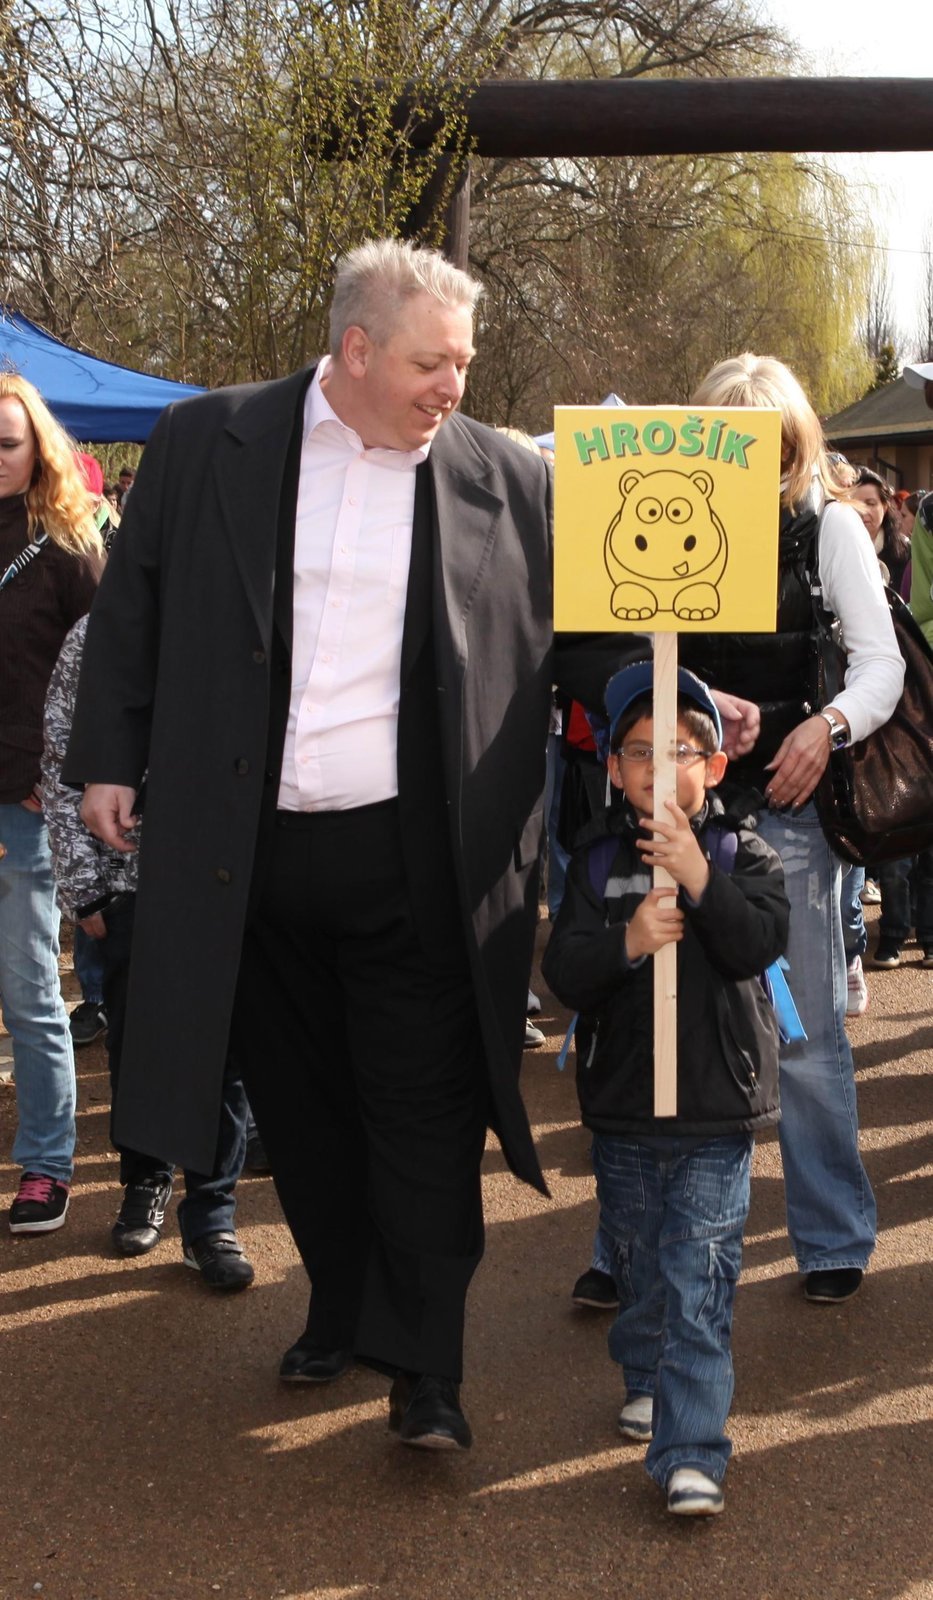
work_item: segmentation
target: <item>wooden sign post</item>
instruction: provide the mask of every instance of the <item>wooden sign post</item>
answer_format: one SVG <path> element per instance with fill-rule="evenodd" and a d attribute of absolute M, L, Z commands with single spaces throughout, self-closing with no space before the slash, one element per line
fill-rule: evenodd
<path fill-rule="evenodd" d="M 776 621 L 781 419 L 777 410 L 693 408 L 561 407 L 555 411 L 555 629 L 564 632 L 627 632 L 649 636 L 654 655 L 653 724 L 655 817 L 669 821 L 666 799 L 676 797 L 677 767 L 668 754 L 677 743 L 678 633 L 683 632 L 774 632 Z M 677 1109 L 677 945 L 671 943 L 654 955 L 655 1116 L 672 1117 Z M 654 887 L 671 887 L 673 881 L 663 869 L 654 868 Z"/>

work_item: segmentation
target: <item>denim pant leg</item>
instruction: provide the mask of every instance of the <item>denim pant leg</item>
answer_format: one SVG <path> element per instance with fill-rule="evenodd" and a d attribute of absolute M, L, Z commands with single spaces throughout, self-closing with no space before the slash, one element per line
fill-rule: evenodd
<path fill-rule="evenodd" d="M 664 1287 L 660 1272 L 658 1250 L 663 1215 L 659 1163 L 652 1149 L 621 1137 L 596 1134 L 593 1143 L 593 1159 L 600 1209 L 599 1241 L 609 1250 L 609 1266 L 619 1292 L 619 1310 L 609 1333 L 609 1356 L 622 1367 L 627 1394 L 654 1394 L 665 1310 Z"/>
<path fill-rule="evenodd" d="M 725 1430 L 734 1390 L 731 1337 L 734 1297 L 741 1266 L 743 1228 L 748 1214 L 753 1140 L 749 1134 L 713 1139 L 662 1164 L 664 1218 L 659 1243 L 659 1263 L 665 1291 L 665 1317 L 655 1394 L 653 1436 L 645 1461 L 647 1472 L 664 1488 L 677 1468 L 694 1467 L 721 1483 L 733 1448 Z"/>
<path fill-rule="evenodd" d="M 84 1001 L 100 1006 L 103 1002 L 103 963 L 100 948 L 100 941 L 87 935 L 81 927 L 76 925 L 74 931 L 74 941 L 73 954 L 74 968 Z"/>
<path fill-rule="evenodd" d="M 207 1175 L 184 1169 L 185 1195 L 178 1205 L 178 1220 L 183 1245 L 187 1247 L 199 1238 L 215 1233 L 233 1230 L 236 1209 L 235 1188 L 241 1174 L 245 1156 L 247 1123 L 249 1110 L 246 1093 L 238 1073 L 228 1058 L 224 1077 L 215 1161 L 212 1173 Z"/>
<path fill-rule="evenodd" d="M 60 990 L 58 929 L 59 925 L 45 818 L 18 805 L 0 804 L 0 838 L 7 850 L 0 864 L 0 999 L 5 1023 L 12 1038 L 18 1122 L 12 1157 L 22 1168 L 65 1182 L 71 1182 L 76 1134 L 75 1116 L 76 1096 L 74 1058 L 67 1014 Z"/>
<path fill-rule="evenodd" d="M 913 919 L 916 931 L 917 943 L 928 951 L 933 949 L 933 847 L 929 847 L 917 855 L 912 875 L 916 901 L 916 911 Z"/>
<path fill-rule="evenodd" d="M 856 866 L 850 866 L 842 868 L 841 899 L 841 910 L 845 956 L 847 964 L 864 955 L 867 948 L 868 938 L 860 896 L 865 884 L 865 868 Z"/>
<path fill-rule="evenodd" d="M 881 896 L 881 906 L 879 924 L 879 937 L 888 942 L 902 946 L 909 939 L 913 923 L 911 908 L 910 877 L 915 858 L 909 856 L 881 864 L 878 870 L 878 879 Z"/>
<path fill-rule="evenodd" d="M 789 983 L 808 1038 L 782 1047 L 780 1079 L 782 1114 L 779 1132 L 783 1163 L 788 1227 L 800 1270 L 865 1268 L 875 1244 L 876 1202 L 859 1153 L 854 1063 L 845 1030 L 846 972 L 840 909 L 840 863 L 829 848 L 821 829 L 812 803 L 796 816 L 762 812 L 759 833 L 781 856 L 791 911 L 788 949 Z"/>

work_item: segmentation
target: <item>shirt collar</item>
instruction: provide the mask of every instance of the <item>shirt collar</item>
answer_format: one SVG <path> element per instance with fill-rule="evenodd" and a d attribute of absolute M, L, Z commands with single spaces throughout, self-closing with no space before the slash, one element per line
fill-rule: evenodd
<path fill-rule="evenodd" d="M 414 451 L 409 452 L 379 447 L 366 448 L 356 431 L 343 422 L 329 403 L 321 382 L 331 363 L 331 355 L 324 355 L 320 359 L 306 394 L 304 409 L 304 439 L 306 443 L 317 429 L 326 426 L 331 441 L 338 442 L 350 453 L 364 455 L 373 462 L 399 471 L 412 470 L 427 459 L 430 449 L 430 443 Z"/>

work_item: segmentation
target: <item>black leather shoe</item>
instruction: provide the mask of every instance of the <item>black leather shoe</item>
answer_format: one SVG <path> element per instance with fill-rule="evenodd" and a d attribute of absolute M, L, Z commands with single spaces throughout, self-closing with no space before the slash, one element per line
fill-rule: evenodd
<path fill-rule="evenodd" d="M 472 1443 L 472 1432 L 459 1403 L 459 1386 L 450 1379 L 424 1375 L 399 1374 L 394 1381 L 389 1395 L 389 1429 L 398 1435 L 401 1442 L 414 1447 L 437 1450 L 468 1449 Z"/>
<path fill-rule="evenodd" d="M 285 1383 L 327 1383 L 340 1377 L 353 1364 L 353 1353 L 345 1349 L 327 1349 L 303 1336 L 282 1357 L 279 1370 L 279 1378 Z"/>
<path fill-rule="evenodd" d="M 857 1268 L 841 1268 L 839 1269 L 818 1269 L 807 1274 L 804 1281 L 804 1293 L 807 1300 L 814 1303 L 837 1304 L 853 1296 L 861 1286 L 864 1271 Z"/>
<path fill-rule="evenodd" d="M 255 1271 L 246 1258 L 235 1233 L 230 1231 L 199 1237 L 183 1250 L 185 1264 L 199 1271 L 211 1288 L 222 1291 L 233 1292 L 245 1289 L 252 1283 Z"/>

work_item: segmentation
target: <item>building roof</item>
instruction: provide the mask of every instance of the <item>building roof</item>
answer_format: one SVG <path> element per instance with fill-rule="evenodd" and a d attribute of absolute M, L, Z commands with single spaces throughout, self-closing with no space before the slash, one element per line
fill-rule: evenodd
<path fill-rule="evenodd" d="M 825 436 L 833 443 L 881 440 L 921 443 L 933 441 L 933 412 L 927 407 L 923 391 L 909 385 L 902 376 L 893 382 L 869 394 L 827 420 L 824 425 Z"/>

